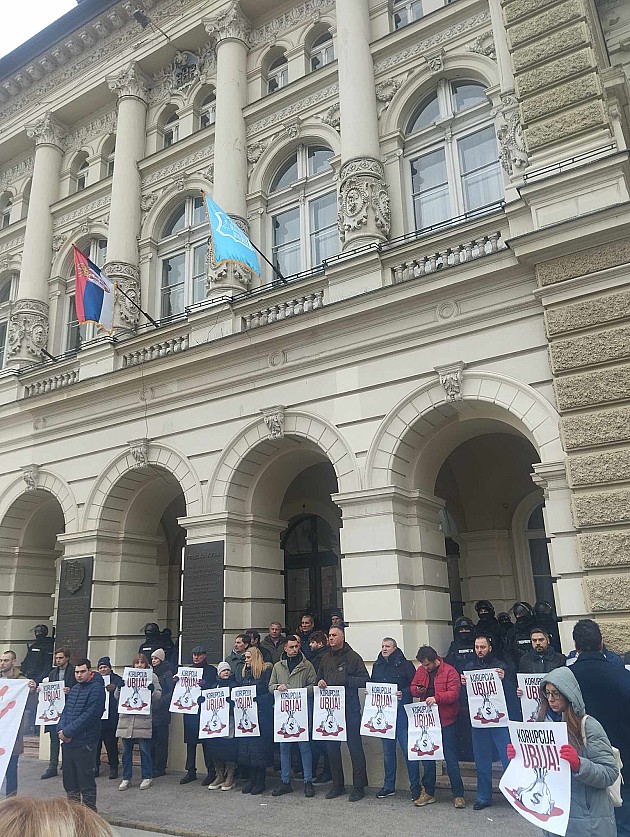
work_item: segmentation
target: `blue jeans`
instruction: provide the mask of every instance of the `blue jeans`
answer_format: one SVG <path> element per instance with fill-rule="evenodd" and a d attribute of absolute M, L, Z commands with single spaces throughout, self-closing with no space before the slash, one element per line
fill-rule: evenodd
<path fill-rule="evenodd" d="M 384 763 L 384 787 L 389 790 L 395 790 L 396 784 L 397 761 L 396 754 L 396 741 L 398 741 L 405 758 L 412 793 L 419 792 L 420 785 L 419 762 L 407 760 L 408 744 L 408 718 L 403 704 L 399 703 L 397 712 L 396 739 L 382 739 L 382 743 Z"/>
<path fill-rule="evenodd" d="M 489 805 L 492 801 L 492 780 L 493 742 L 496 747 L 504 770 L 508 767 L 509 761 L 506 750 L 510 737 L 508 728 L 502 727 L 491 729 L 481 729 L 472 727 L 472 738 L 474 758 L 477 771 L 477 801 Z"/>
<path fill-rule="evenodd" d="M 442 728 L 442 736 L 443 750 L 453 798 L 464 797 L 464 788 L 458 761 L 458 750 L 457 727 L 456 722 Z M 422 783 L 426 793 L 430 796 L 435 796 L 436 772 L 436 762 L 432 760 L 422 760 L 423 774 Z"/>
<path fill-rule="evenodd" d="M 139 747 L 141 759 L 141 779 L 152 779 L 151 738 L 139 738 L 137 739 L 122 739 L 123 749 L 122 757 L 123 775 L 124 780 L 132 780 L 132 762 L 133 746 L 136 742 Z"/>
<path fill-rule="evenodd" d="M 6 796 L 9 797 L 16 796 L 18 788 L 18 765 L 19 755 L 13 754 L 10 758 L 7 765 L 5 777 L 5 786 Z"/>
<path fill-rule="evenodd" d="M 291 774 L 291 743 L 287 742 L 280 742 L 281 781 L 286 784 L 290 782 Z M 297 742 L 300 753 L 303 770 L 303 777 L 304 783 L 308 782 L 312 782 L 312 755 L 308 741 Z"/>

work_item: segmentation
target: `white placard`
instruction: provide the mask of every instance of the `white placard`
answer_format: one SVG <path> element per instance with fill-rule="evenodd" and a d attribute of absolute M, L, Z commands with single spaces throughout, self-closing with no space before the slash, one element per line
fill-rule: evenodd
<path fill-rule="evenodd" d="M 408 760 L 440 760 L 444 759 L 442 736 L 442 729 L 437 704 L 428 706 L 426 702 L 407 704 L 405 710 L 408 717 L 408 751 L 407 756 Z"/>
<path fill-rule="evenodd" d="M 260 730 L 258 718 L 258 707 L 256 701 L 256 686 L 233 687 L 231 694 L 231 699 L 234 705 L 235 737 L 256 737 L 260 736 Z"/>
<path fill-rule="evenodd" d="M 568 742 L 567 729 L 565 722 L 552 723 L 542 722 L 534 724 L 510 722 L 509 727 L 511 741 L 516 751 L 516 755 L 501 778 L 499 785 L 501 791 L 510 803 L 525 819 L 548 832 L 564 836 L 567 829 L 570 809 L 571 773 L 569 762 L 560 758 L 559 749 Z"/>
<path fill-rule="evenodd" d="M 0 786 L 4 780 L 8 763 L 12 755 L 15 742 L 20 726 L 29 693 L 28 679 L 1 679 L 0 684 Z"/>
<path fill-rule="evenodd" d="M 517 676 L 518 689 L 524 693 L 520 697 L 523 721 L 531 723 L 538 721 L 538 713 L 541 705 L 540 690 L 540 684 L 544 676 L 543 674 L 527 674 L 519 673 Z"/>
<path fill-rule="evenodd" d="M 471 725 L 476 728 L 489 729 L 499 727 L 507 727 L 509 722 L 508 713 L 502 682 L 496 669 L 485 669 L 481 670 L 465 671 L 466 685 Z"/>
<path fill-rule="evenodd" d="M 125 666 L 123 676 L 123 684 L 120 689 L 118 710 L 119 714 L 142 715 L 151 715 L 151 693 L 147 687 L 152 681 L 152 671 L 148 669 L 138 669 Z"/>
<path fill-rule="evenodd" d="M 395 739 L 396 735 L 396 725 L 398 702 L 396 694 L 398 688 L 397 684 L 374 683 L 367 682 L 366 687 L 366 695 L 361 722 L 361 735 L 372 737 Z"/>
<path fill-rule="evenodd" d="M 38 696 L 38 702 L 35 719 L 35 725 L 46 726 L 57 725 L 65 705 L 64 680 L 59 681 L 43 682 L 39 685 Z"/>
<path fill-rule="evenodd" d="M 324 689 L 313 686 L 314 696 L 312 739 L 327 741 L 346 741 L 347 737 L 345 713 L 345 686 L 329 686 Z"/>
<path fill-rule="evenodd" d="M 101 720 L 109 720 L 109 701 L 110 693 L 105 690 L 105 706 L 103 714 L 101 717 Z M 111 675 L 102 675 L 104 683 L 104 687 L 110 685 L 111 681 Z"/>
<path fill-rule="evenodd" d="M 199 708 L 198 699 L 201 695 L 201 689 L 198 684 L 203 674 L 203 669 L 196 667 L 179 667 L 177 673 L 178 680 L 175 681 L 175 685 L 170 704 L 170 712 L 178 714 L 190 715 L 197 713 Z"/>
<path fill-rule="evenodd" d="M 229 698 L 230 690 L 228 686 L 210 690 L 202 691 L 203 701 L 200 706 L 199 739 L 212 739 L 229 737 L 229 721 L 230 709 Z"/>
<path fill-rule="evenodd" d="M 309 740 L 308 721 L 307 688 L 285 690 L 284 691 L 274 690 L 274 742 L 300 742 Z"/>

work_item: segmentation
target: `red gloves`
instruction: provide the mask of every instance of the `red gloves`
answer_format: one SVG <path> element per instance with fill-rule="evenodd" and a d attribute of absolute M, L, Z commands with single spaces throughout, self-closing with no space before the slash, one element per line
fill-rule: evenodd
<path fill-rule="evenodd" d="M 514 759 L 516 755 L 516 751 L 512 743 L 508 743 L 506 749 L 508 759 L 510 760 Z"/>
<path fill-rule="evenodd" d="M 580 768 L 580 758 L 574 747 L 568 744 L 564 744 L 560 749 L 560 757 L 569 762 L 572 772 L 578 772 Z"/>

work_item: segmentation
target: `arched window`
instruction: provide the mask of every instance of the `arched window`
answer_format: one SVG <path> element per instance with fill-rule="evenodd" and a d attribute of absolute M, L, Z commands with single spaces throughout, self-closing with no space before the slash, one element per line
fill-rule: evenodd
<path fill-rule="evenodd" d="M 271 63 L 267 72 L 267 92 L 270 94 L 284 87 L 288 84 L 288 63 L 285 56 L 281 55 Z"/>
<path fill-rule="evenodd" d="M 394 0 L 392 7 L 392 14 L 394 29 L 398 30 L 412 22 L 423 17 L 423 0 Z"/>
<path fill-rule="evenodd" d="M 104 142 L 102 149 L 102 160 L 101 177 L 108 177 L 113 175 L 116 141 L 116 135 L 112 135 Z"/>
<path fill-rule="evenodd" d="M 91 323 L 79 325 L 76 310 L 74 286 L 75 279 L 74 264 L 70 268 L 67 285 L 68 289 L 66 308 L 66 325 L 64 347 L 65 352 L 76 351 L 80 348 L 82 343 L 95 337 L 95 326 Z M 107 259 L 107 240 L 103 238 L 94 238 L 87 241 L 83 246 L 79 247 L 80 251 L 99 267 L 103 266 Z"/>
<path fill-rule="evenodd" d="M 311 47 L 310 56 L 310 62 L 311 72 L 331 63 L 334 59 L 334 50 L 333 41 L 331 33 L 328 30 L 315 39 Z"/>
<path fill-rule="evenodd" d="M 200 116 L 200 128 L 203 129 L 215 123 L 216 117 L 216 96 L 214 92 L 205 97 L 201 105 Z"/>
<path fill-rule="evenodd" d="M 77 173 L 76 182 L 76 186 L 75 191 L 78 192 L 83 190 L 86 188 L 88 179 L 88 172 L 89 166 L 87 160 L 84 160 L 79 166 Z"/>
<path fill-rule="evenodd" d="M 333 153 L 328 147 L 316 145 L 300 146 L 279 167 L 271 181 L 269 192 L 268 211 L 271 215 L 272 229 L 272 250 L 274 262 L 284 276 L 289 276 L 320 264 L 325 259 L 339 251 L 339 240 L 337 224 L 337 198 L 333 183 L 333 173 L 329 163 Z"/>
<path fill-rule="evenodd" d="M 207 272 L 206 267 L 208 252 L 208 227 L 202 197 L 190 196 L 175 207 L 168 217 L 161 231 L 158 252 L 160 260 L 160 318 L 167 318 L 184 313 L 186 306 L 199 302 L 205 298 Z"/>
<path fill-rule="evenodd" d="M 415 229 L 425 229 L 463 214 L 497 203 L 503 198 L 504 189 L 495 130 L 483 84 L 472 81 L 449 81 L 441 80 L 436 90 L 422 100 L 408 122 L 406 130 L 407 139 L 405 155 L 409 165 L 411 193 Z"/>
<path fill-rule="evenodd" d="M 553 605 L 555 611 L 555 600 L 553 586 L 554 579 L 551 574 L 548 546 L 548 541 L 545 529 L 543 510 L 544 504 L 542 503 L 533 510 L 528 519 L 526 529 L 526 536 L 529 549 L 536 601 L 546 601 Z"/>
<path fill-rule="evenodd" d="M 0 368 L 4 367 L 6 356 L 6 349 L 10 311 L 10 302 L 17 296 L 18 274 L 13 273 L 0 282 Z"/>
<path fill-rule="evenodd" d="M 0 199 L 0 229 L 5 229 L 10 225 L 11 221 L 12 204 L 13 205 L 11 194 L 5 193 Z"/>
<path fill-rule="evenodd" d="M 177 111 L 174 111 L 166 120 L 164 124 L 163 139 L 163 148 L 168 148 L 178 141 L 179 137 L 179 117 Z"/>

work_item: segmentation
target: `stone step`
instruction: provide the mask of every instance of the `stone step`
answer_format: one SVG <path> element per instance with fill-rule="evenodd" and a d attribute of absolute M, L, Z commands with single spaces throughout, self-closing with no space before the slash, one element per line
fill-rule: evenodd
<path fill-rule="evenodd" d="M 477 787 L 476 774 L 476 768 L 474 762 L 460 762 L 460 770 L 465 790 L 470 791 L 476 791 Z M 444 762 L 440 762 L 437 769 L 436 786 L 443 789 L 450 788 L 450 784 L 446 770 L 446 766 Z M 503 771 L 502 767 L 500 763 L 495 763 L 492 768 L 493 788 L 493 792 L 498 793 L 498 784 Z"/>

